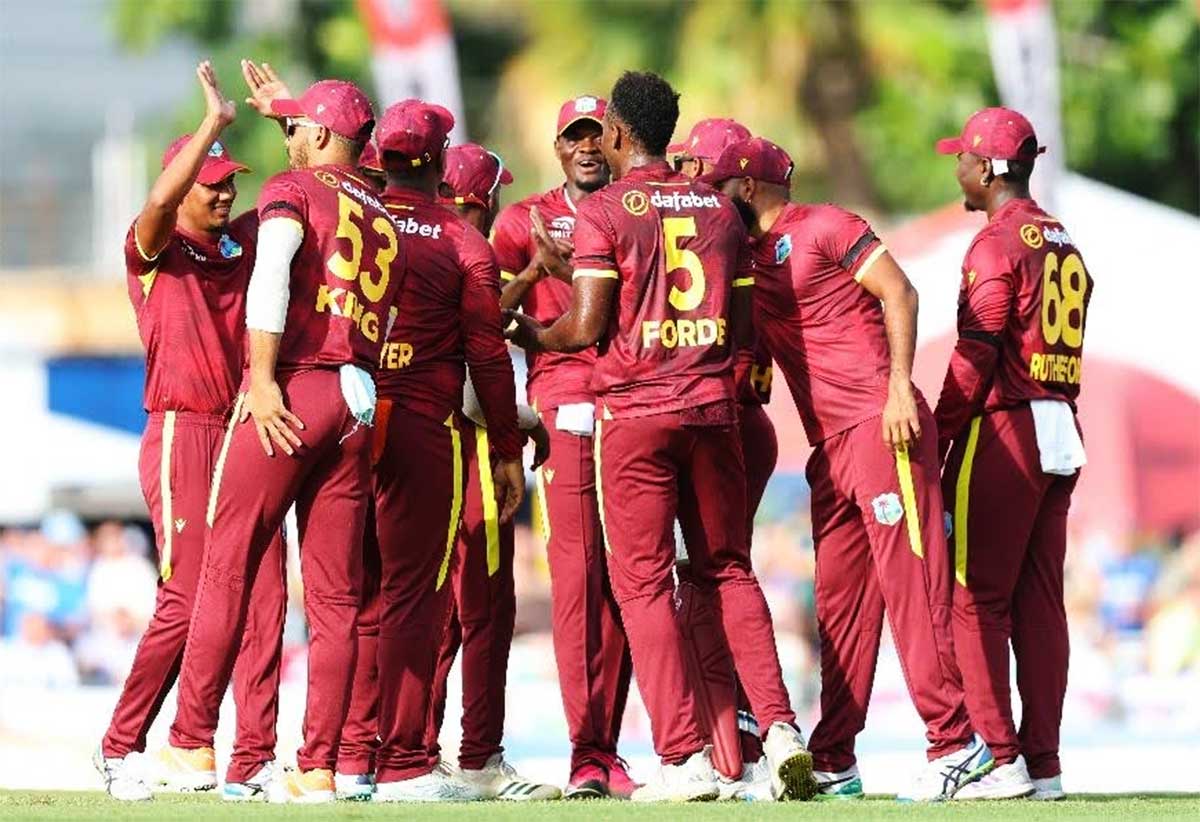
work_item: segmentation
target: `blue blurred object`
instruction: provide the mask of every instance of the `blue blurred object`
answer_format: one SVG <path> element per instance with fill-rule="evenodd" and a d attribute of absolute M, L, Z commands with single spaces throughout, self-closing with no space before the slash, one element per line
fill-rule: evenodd
<path fill-rule="evenodd" d="M 62 414 L 140 435 L 145 426 L 146 415 L 142 407 L 144 379 L 144 359 L 133 356 L 74 356 L 52 358 L 46 361 L 47 379 L 47 403 L 49 412 Z"/>

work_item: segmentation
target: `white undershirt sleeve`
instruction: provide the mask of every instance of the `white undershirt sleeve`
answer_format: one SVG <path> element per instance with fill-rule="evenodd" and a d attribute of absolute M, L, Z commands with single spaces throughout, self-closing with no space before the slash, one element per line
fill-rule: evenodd
<path fill-rule="evenodd" d="M 475 424 L 486 428 L 486 421 L 468 369 L 464 385 L 463 414 Z M 528 431 L 536 428 L 540 421 L 536 412 L 529 405 L 517 402 L 518 428 L 522 431 Z"/>
<path fill-rule="evenodd" d="M 246 316 L 247 328 L 279 334 L 283 333 L 290 294 L 290 270 L 292 261 L 303 240 L 303 228 L 297 220 L 289 218 L 273 218 L 261 223 L 258 230 L 256 257 L 248 288 Z"/>

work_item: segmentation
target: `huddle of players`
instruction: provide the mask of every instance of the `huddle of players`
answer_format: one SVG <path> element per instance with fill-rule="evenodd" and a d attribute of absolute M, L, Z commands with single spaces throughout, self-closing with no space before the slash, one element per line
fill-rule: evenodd
<path fill-rule="evenodd" d="M 209 111 L 197 133 L 176 141 L 127 242 L 130 292 L 147 352 L 147 429 L 140 468 L 163 559 L 159 603 L 96 761 L 112 796 L 149 799 L 148 786 L 127 766 L 177 675 L 180 707 L 160 764 L 170 788 L 215 788 L 213 741 L 220 701 L 232 677 L 239 732 L 222 793 L 227 799 L 413 801 L 557 798 L 559 789 L 522 779 L 502 757 L 503 695 L 514 613 L 511 516 L 523 494 L 519 416 L 539 445 L 535 461 L 552 582 L 554 646 L 573 751 L 567 797 L 622 796 L 644 801 L 862 796 L 853 743 L 864 726 L 886 605 L 910 694 L 927 727 L 928 761 L 906 799 L 1062 797 L 1057 742 L 1067 661 L 1062 571 L 1067 505 L 1084 456 L 1073 414 L 1090 280 L 1064 229 L 1029 198 L 1028 179 L 1039 147 L 1026 119 L 1006 109 L 982 110 L 938 150 L 955 154 L 967 206 L 989 214 L 962 267 L 958 342 L 935 415 L 911 382 L 917 293 L 865 221 L 835 206 L 790 203 L 790 157 L 729 119 L 700 122 L 667 164 L 679 96 L 657 75 L 626 72 L 606 100 L 583 96 L 563 104 L 555 142 L 566 183 L 504 210 L 484 242 L 509 172 L 482 146 L 446 147 L 454 119 L 444 108 L 410 99 L 375 117 L 367 98 L 349 82 L 322 81 L 294 100 L 268 66 L 242 63 L 254 109 L 282 121 L 291 169 L 267 182 L 255 211 L 229 221 L 236 165 L 215 138 L 234 116 L 206 63 L 198 69 Z M 749 561 L 752 519 L 775 460 L 775 435 L 761 406 L 769 397 L 772 358 L 783 371 L 809 437 L 822 680 L 821 719 L 806 746 L 782 680 L 770 615 Z M 275 769 L 273 752 L 283 603 L 281 521 L 296 503 L 310 638 L 308 700 L 297 770 Z M 637 672 L 661 768 L 645 786 L 634 783 L 615 749 L 632 667 Z M 457 769 L 444 764 L 437 746 L 447 673 L 460 646 L 464 655 L 464 736 Z M 529 409 L 517 409 L 500 308 L 529 360 Z M 1011 638 L 1024 710 L 1019 733 L 1010 714 L 1007 667 Z M 675 520 L 687 549 L 676 569 Z"/>

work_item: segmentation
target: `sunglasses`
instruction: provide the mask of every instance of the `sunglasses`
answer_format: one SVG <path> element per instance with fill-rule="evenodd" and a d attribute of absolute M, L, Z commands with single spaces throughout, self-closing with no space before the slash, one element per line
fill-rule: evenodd
<path fill-rule="evenodd" d="M 285 119 L 285 131 L 286 139 L 289 140 L 293 137 L 298 128 L 320 127 L 320 124 L 306 117 L 289 117 Z"/>

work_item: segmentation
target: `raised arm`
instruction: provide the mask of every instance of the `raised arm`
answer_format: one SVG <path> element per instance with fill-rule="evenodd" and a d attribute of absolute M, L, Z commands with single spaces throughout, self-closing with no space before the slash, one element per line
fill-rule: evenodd
<path fill-rule="evenodd" d="M 139 251 L 147 259 L 154 259 L 166 245 L 175 226 L 178 208 L 194 184 L 209 150 L 227 125 L 235 119 L 235 107 L 233 102 L 225 98 L 220 89 L 210 62 L 204 61 L 198 65 L 196 71 L 206 102 L 206 113 L 195 133 L 161 173 L 151 188 L 136 222 L 134 232 Z"/>

